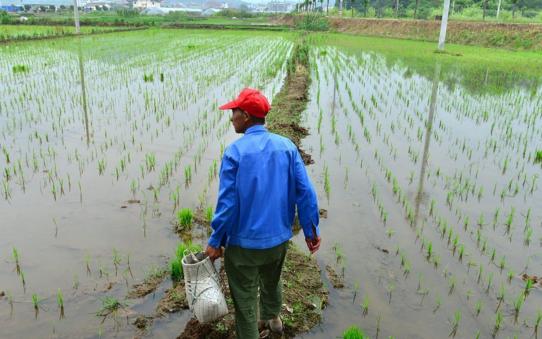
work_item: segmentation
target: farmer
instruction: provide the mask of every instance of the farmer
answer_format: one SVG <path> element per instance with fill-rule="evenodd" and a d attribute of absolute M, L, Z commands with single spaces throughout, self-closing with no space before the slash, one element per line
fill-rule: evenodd
<path fill-rule="evenodd" d="M 224 247 L 224 264 L 235 309 L 237 339 L 254 339 L 259 337 L 259 328 L 268 327 L 274 332 L 282 332 L 283 328 L 279 315 L 282 303 L 282 295 L 280 277 L 288 246 L 288 241 L 291 237 L 296 205 L 300 223 L 303 229 L 308 248 L 312 254 L 319 249 L 321 240 L 319 233 L 319 213 L 316 194 L 308 176 L 302 159 L 295 145 L 287 138 L 268 132 L 264 125 L 270 106 L 265 96 L 255 89 L 244 88 L 236 99 L 218 108 L 223 110 L 232 109 L 231 121 L 236 132 L 245 134 L 225 149 L 220 170 L 220 181 L 216 211 L 211 224 L 213 231 L 208 241 L 206 253 L 213 261 L 222 256 Z M 258 313 L 258 290 L 261 299 Z"/>

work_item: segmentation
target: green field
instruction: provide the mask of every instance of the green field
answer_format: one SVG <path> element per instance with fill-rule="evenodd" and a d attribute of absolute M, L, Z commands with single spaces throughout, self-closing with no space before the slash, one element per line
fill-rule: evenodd
<path fill-rule="evenodd" d="M 75 27 L 71 26 L 38 25 L 0 25 L 0 41 L 19 40 L 23 40 L 50 37 L 59 37 L 67 35 L 75 34 Z M 84 26 L 80 28 L 82 34 L 86 34 L 120 30 L 124 28 L 120 27 L 100 27 Z"/>

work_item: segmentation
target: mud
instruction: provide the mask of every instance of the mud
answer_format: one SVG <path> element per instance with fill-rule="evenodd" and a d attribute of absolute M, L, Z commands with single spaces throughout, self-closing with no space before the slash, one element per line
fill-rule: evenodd
<path fill-rule="evenodd" d="M 188 309 L 189 307 L 187 302 L 184 282 L 179 282 L 171 288 L 166 291 L 165 295 L 158 303 L 156 310 L 156 316 L 163 316 L 168 313 L 172 313 L 177 312 L 183 309 Z"/>
<path fill-rule="evenodd" d="M 160 275 L 153 275 L 147 278 L 143 282 L 133 285 L 126 298 L 132 299 L 137 298 L 141 298 L 155 291 L 156 289 L 162 282 L 168 273 L 166 270 L 163 270 Z"/>
<path fill-rule="evenodd" d="M 301 139 L 305 137 L 309 134 L 308 130 L 300 125 L 301 121 L 301 116 L 307 104 L 310 81 L 309 64 L 306 45 L 295 45 L 292 57 L 289 63 L 287 76 L 284 84 L 281 90 L 274 98 L 272 108 L 266 119 L 267 125 L 270 131 L 287 137 L 295 143 L 306 165 L 314 163 L 310 155 L 300 147 Z"/>
<path fill-rule="evenodd" d="M 334 268 L 329 265 L 326 265 L 326 273 L 329 280 L 332 284 L 333 287 L 337 289 L 344 288 L 344 277 L 340 275 L 336 272 Z"/>

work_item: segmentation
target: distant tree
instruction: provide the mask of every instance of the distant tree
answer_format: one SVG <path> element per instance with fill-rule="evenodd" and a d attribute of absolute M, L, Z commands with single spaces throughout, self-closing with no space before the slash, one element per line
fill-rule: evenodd
<path fill-rule="evenodd" d="M 363 2 L 364 16 L 367 17 L 369 5 L 370 4 L 370 0 L 362 0 Z"/>
<path fill-rule="evenodd" d="M 520 0 L 510 0 L 510 1 L 512 5 L 512 15 L 514 19 L 515 17 L 515 15 L 519 1 Z"/>
<path fill-rule="evenodd" d="M 28 4 L 24 4 L 26 5 L 23 5 L 23 7 L 26 12 L 31 11 L 29 10 L 33 7 L 32 6 Z"/>

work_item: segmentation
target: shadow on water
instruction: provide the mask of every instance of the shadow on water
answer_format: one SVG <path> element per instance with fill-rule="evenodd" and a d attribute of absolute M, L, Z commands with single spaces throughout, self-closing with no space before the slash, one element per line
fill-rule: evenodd
<path fill-rule="evenodd" d="M 78 36 L 78 57 L 81 88 L 81 97 L 83 109 L 84 122 L 86 134 L 86 139 L 87 147 L 90 143 L 89 123 L 88 112 L 87 96 L 86 89 L 85 81 L 84 60 L 83 56 L 82 47 L 81 36 Z"/>
<path fill-rule="evenodd" d="M 435 114 L 435 109 L 438 95 L 441 67 L 440 63 L 435 63 L 434 74 L 432 82 L 432 89 L 427 123 L 426 124 L 426 131 L 421 165 L 420 174 L 417 192 L 415 200 L 415 225 L 418 226 L 420 205 L 423 198 L 423 191 L 429 154 L 429 148 Z"/>

